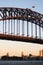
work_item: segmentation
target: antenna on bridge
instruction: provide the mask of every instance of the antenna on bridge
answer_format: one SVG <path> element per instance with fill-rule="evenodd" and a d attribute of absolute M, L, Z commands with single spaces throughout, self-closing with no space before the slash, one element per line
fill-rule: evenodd
<path fill-rule="evenodd" d="M 32 11 L 35 7 L 34 4 L 31 8 Z"/>
<path fill-rule="evenodd" d="M 35 6 L 32 6 L 32 8 L 35 8 Z"/>

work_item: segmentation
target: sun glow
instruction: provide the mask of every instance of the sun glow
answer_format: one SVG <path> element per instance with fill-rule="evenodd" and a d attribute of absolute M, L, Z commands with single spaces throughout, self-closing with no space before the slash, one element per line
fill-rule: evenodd
<path fill-rule="evenodd" d="M 2 40 L 0 40 L 0 56 L 5 55 L 6 55 L 8 52 L 10 56 L 14 56 L 13 55 L 17 56 L 21 56 L 21 52 L 23 52 L 24 55 L 28 55 L 31 54 L 35 55 L 39 55 L 39 50 L 43 49 L 43 45 L 32 43 L 21 42 L 15 41 Z"/>

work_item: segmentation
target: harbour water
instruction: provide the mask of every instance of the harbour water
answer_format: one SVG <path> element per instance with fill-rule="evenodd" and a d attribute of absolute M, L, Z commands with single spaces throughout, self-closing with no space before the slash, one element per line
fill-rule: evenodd
<path fill-rule="evenodd" d="M 0 61 L 0 65 L 43 65 L 43 61 Z"/>

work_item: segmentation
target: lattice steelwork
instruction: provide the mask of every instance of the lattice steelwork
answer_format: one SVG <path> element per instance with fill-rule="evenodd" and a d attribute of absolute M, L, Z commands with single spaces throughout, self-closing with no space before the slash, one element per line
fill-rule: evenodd
<path fill-rule="evenodd" d="M 26 41 L 29 42 L 27 41 L 32 42 L 39 43 L 43 43 L 43 15 L 37 12 L 31 10 L 27 8 L 25 9 L 20 8 L 6 7 L 0 7 L 0 22 L 2 22 L 2 27 L 1 25 L 2 29 L 1 27 L 3 33 L 0 33 L 0 38 L 3 39 L 9 39 L 14 40 Z M 8 38 L 8 37 L 9 37 L 10 38 Z"/>

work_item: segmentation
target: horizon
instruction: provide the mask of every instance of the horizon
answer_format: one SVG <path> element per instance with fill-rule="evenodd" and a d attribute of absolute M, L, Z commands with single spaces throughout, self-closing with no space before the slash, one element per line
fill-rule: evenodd
<path fill-rule="evenodd" d="M 6 40 L 0 40 L 1 44 L 0 42 L 0 56 L 5 55 L 6 55 L 8 52 L 10 56 L 16 55 L 17 56 L 21 56 L 21 52 L 23 52 L 24 55 L 29 55 L 30 54 L 35 55 L 39 55 L 39 51 L 43 49 L 43 46 L 40 44 L 34 43 L 30 43 L 17 41 L 12 41 L 8 40 L 10 41 Z"/>

